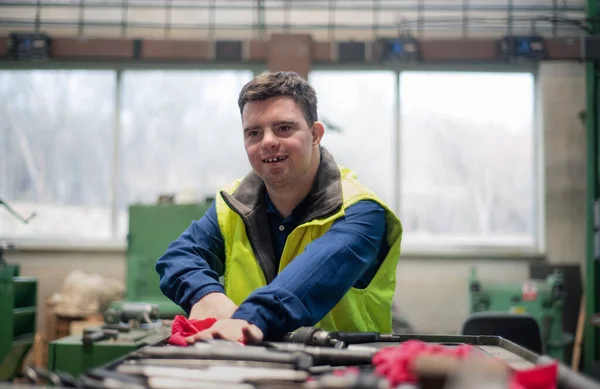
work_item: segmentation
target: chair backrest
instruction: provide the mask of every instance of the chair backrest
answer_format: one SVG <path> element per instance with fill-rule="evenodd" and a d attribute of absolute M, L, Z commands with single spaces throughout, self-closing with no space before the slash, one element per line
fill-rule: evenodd
<path fill-rule="evenodd" d="M 468 316 L 463 325 L 461 332 L 464 335 L 480 335 L 499 336 L 515 343 L 535 353 L 540 354 L 544 353 L 541 332 L 537 321 L 531 314 L 514 314 L 502 312 L 477 312 Z"/>

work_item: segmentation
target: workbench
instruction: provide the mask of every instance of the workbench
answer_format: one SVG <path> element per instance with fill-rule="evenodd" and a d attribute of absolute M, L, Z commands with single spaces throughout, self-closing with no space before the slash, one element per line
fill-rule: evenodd
<path fill-rule="evenodd" d="M 476 388 L 481 389 L 492 388 L 492 376 L 501 370 L 520 371 L 542 366 L 557 366 L 557 388 L 572 389 L 600 389 L 599 384 L 544 356 L 540 356 L 502 338 L 493 336 L 382 335 L 375 341 L 368 340 L 372 333 L 367 333 L 357 342 L 341 341 L 325 331 L 310 333 L 310 337 L 289 337 L 280 342 L 264 342 L 254 345 L 243 345 L 239 343 L 219 340 L 200 342 L 193 346 L 183 347 L 168 345 L 169 328 L 161 328 L 154 333 L 154 342 L 133 351 L 102 366 L 88 371 L 76 379 L 68 376 L 52 373 L 46 378 L 41 371 L 37 378 L 52 382 L 57 387 L 152 389 L 189 388 L 212 389 L 277 389 L 282 387 L 304 389 L 387 389 L 391 387 L 389 377 L 381 375 L 374 356 L 381 355 L 382 350 L 394 351 L 409 343 L 431 345 L 449 350 L 467 347 L 482 358 L 461 361 L 446 358 L 420 359 L 418 364 L 413 361 L 419 381 L 401 388 L 449 388 L 443 384 L 466 366 L 484 366 L 481 361 L 491 362 L 483 369 L 469 373 L 473 377 L 480 376 Z M 28 376 L 35 380 L 36 371 L 29 371 Z"/>

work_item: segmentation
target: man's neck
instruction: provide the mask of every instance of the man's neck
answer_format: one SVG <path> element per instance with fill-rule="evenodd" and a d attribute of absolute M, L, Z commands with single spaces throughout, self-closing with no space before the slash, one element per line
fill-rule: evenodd
<path fill-rule="evenodd" d="M 320 163 L 320 157 L 319 155 L 314 163 L 313 161 L 310 171 L 302 182 L 296 182 L 293 187 L 283 188 L 271 188 L 267 187 L 267 192 L 272 203 L 283 218 L 287 218 L 292 212 L 310 192 L 312 188 Z"/>

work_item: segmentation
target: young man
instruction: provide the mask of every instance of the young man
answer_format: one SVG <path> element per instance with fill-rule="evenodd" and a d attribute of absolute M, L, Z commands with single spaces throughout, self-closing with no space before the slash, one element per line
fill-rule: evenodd
<path fill-rule="evenodd" d="M 402 228 L 400 221 L 375 194 L 359 182 L 352 171 L 337 165 L 329 152 L 320 145 L 325 130 L 317 117 L 317 99 L 314 89 L 294 72 L 278 72 L 259 75 L 242 88 L 238 102 L 242 119 L 244 144 L 252 170 L 248 175 L 220 191 L 208 212 L 195 222 L 175 241 L 171 243 L 156 265 L 163 293 L 184 309 L 192 319 L 211 317 L 219 319 L 212 327 L 188 339 L 190 343 L 202 339 L 219 338 L 251 342 L 266 339 L 276 340 L 301 326 L 317 325 L 329 331 L 391 331 L 391 307 L 395 286 L 396 265 L 399 259 Z M 224 275 L 223 285 L 218 281 Z"/>

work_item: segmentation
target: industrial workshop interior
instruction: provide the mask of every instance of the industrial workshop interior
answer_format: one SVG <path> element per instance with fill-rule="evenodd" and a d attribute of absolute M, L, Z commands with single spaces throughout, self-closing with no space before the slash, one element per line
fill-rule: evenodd
<path fill-rule="evenodd" d="M 0 388 L 298 389 L 599 389 L 600 381 L 600 0 L 0 0 Z"/>

